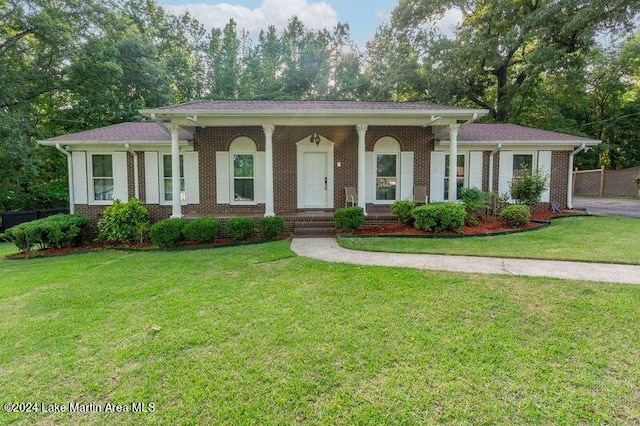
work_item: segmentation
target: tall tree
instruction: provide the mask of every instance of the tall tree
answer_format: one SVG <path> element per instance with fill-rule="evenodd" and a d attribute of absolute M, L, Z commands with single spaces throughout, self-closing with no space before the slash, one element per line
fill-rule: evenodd
<path fill-rule="evenodd" d="M 527 85 L 546 73 L 552 73 L 569 68 L 582 67 L 582 53 L 588 51 L 594 44 L 595 35 L 600 31 L 628 30 L 632 25 L 634 17 L 640 9 L 638 0 L 595 0 L 587 2 L 579 0 L 544 1 L 530 0 L 401 0 L 393 15 L 393 26 L 409 34 L 423 64 L 423 77 L 429 90 L 428 95 L 435 100 L 450 99 L 460 95 L 477 106 L 487 108 L 496 121 L 507 122 L 514 110 L 514 99 L 527 89 Z M 450 9 L 459 9 L 462 19 L 452 39 L 433 33 L 434 24 Z"/>

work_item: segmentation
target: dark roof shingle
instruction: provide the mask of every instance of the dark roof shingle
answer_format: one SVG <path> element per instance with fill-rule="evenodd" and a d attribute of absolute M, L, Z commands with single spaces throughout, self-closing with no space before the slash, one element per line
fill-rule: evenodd
<path fill-rule="evenodd" d="M 170 134 L 162 129 L 158 123 L 152 122 L 131 122 L 127 123 L 121 123 L 94 129 L 51 138 L 44 141 L 49 142 L 69 142 L 76 141 L 99 142 L 116 142 L 139 141 L 159 141 L 157 142 L 171 141 Z M 181 129 L 179 140 L 189 140 L 193 139 L 193 133 L 185 129 Z"/>
<path fill-rule="evenodd" d="M 458 141 L 489 141 L 493 142 L 508 141 L 592 141 L 592 139 L 561 133 L 505 123 L 491 124 L 487 124 L 471 123 L 458 132 Z M 438 131 L 439 139 L 445 140 L 449 140 L 449 134 L 446 128 Z"/>
<path fill-rule="evenodd" d="M 267 112 L 280 111 L 305 112 L 312 111 L 412 111 L 437 110 L 466 110 L 466 108 L 415 102 L 383 102 L 361 101 L 333 101 L 307 100 L 303 101 L 297 100 L 283 101 L 261 100 L 201 100 L 188 103 L 157 108 L 162 111 L 245 111 L 249 110 L 258 111 L 262 110 Z"/>

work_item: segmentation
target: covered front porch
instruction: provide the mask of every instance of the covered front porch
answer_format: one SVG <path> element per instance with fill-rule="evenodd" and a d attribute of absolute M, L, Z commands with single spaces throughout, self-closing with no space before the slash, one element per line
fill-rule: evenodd
<path fill-rule="evenodd" d="M 194 132 L 194 151 L 205 150 L 208 142 L 216 144 L 215 153 L 216 175 L 208 180 L 215 181 L 215 205 L 210 210 L 214 216 L 224 209 L 234 216 L 249 205 L 254 205 L 253 214 L 289 216 L 288 211 L 297 213 L 310 209 L 334 209 L 344 206 L 345 187 L 353 187 L 357 195 L 356 204 L 364 210 L 366 215 L 374 214 L 378 203 L 387 209 L 394 200 L 412 198 L 414 185 L 427 186 L 430 166 L 427 153 L 433 149 L 434 127 L 446 128 L 449 136 L 449 169 L 455 169 L 457 156 L 457 134 L 461 127 L 484 114 L 482 110 L 461 109 L 425 104 L 346 102 L 244 102 L 202 101 L 197 103 L 140 111 L 167 129 L 171 136 L 171 206 L 171 217 L 192 216 L 194 208 L 184 209 L 181 200 L 179 133 L 183 128 Z M 250 200 L 234 192 L 233 159 L 247 153 L 233 153 L 234 140 L 226 142 L 216 136 L 232 129 L 252 129 L 250 138 L 255 152 L 256 170 L 260 177 L 254 179 L 254 198 Z M 395 176 L 387 176 L 380 169 L 380 158 L 395 162 L 387 169 L 394 170 Z M 448 200 L 457 200 L 457 187 L 455 179 L 449 179 Z M 394 190 L 392 196 L 381 196 L 383 187 L 387 180 Z M 198 215 L 208 214 L 206 205 L 196 209 Z M 201 159 L 200 172 L 206 166 Z M 208 178 L 200 175 L 200 184 Z M 204 201 L 201 188 L 200 205 Z M 243 133 L 238 130 L 236 140 Z"/>

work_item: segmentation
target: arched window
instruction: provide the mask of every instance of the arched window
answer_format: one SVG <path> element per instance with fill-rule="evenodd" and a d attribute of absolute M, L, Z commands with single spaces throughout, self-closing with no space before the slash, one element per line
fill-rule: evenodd
<path fill-rule="evenodd" d="M 392 202 L 399 199 L 400 155 L 401 148 L 397 140 L 391 137 L 383 137 L 376 142 L 374 146 L 375 164 L 376 168 L 375 195 L 376 202 Z"/>
<path fill-rule="evenodd" d="M 229 153 L 230 151 L 231 189 L 232 196 L 230 201 L 234 204 L 254 204 L 256 200 L 255 190 L 256 162 L 256 154 L 257 150 L 255 142 L 247 137 L 238 137 L 230 144 Z"/>

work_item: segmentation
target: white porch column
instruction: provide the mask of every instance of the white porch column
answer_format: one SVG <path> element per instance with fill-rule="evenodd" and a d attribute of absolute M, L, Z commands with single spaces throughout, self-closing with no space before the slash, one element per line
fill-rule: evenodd
<path fill-rule="evenodd" d="M 450 141 L 449 164 L 448 201 L 457 201 L 457 157 L 458 153 L 457 144 L 457 139 L 458 133 L 460 126 L 459 124 L 449 124 Z"/>
<path fill-rule="evenodd" d="M 368 128 L 368 124 L 357 124 L 356 127 L 358 135 L 358 187 L 357 191 L 358 201 L 358 206 L 364 210 L 365 215 L 367 215 L 366 208 L 366 164 L 365 160 L 366 156 L 365 141 L 366 132 Z"/>
<path fill-rule="evenodd" d="M 275 216 L 274 205 L 273 168 L 273 153 L 272 138 L 275 126 L 271 124 L 264 124 L 263 128 L 265 135 L 265 210 L 264 217 Z"/>
<path fill-rule="evenodd" d="M 172 168 L 172 213 L 171 218 L 182 218 L 181 205 L 180 176 L 180 164 L 179 141 L 179 135 L 180 127 L 175 124 L 170 124 L 171 142 Z"/>

